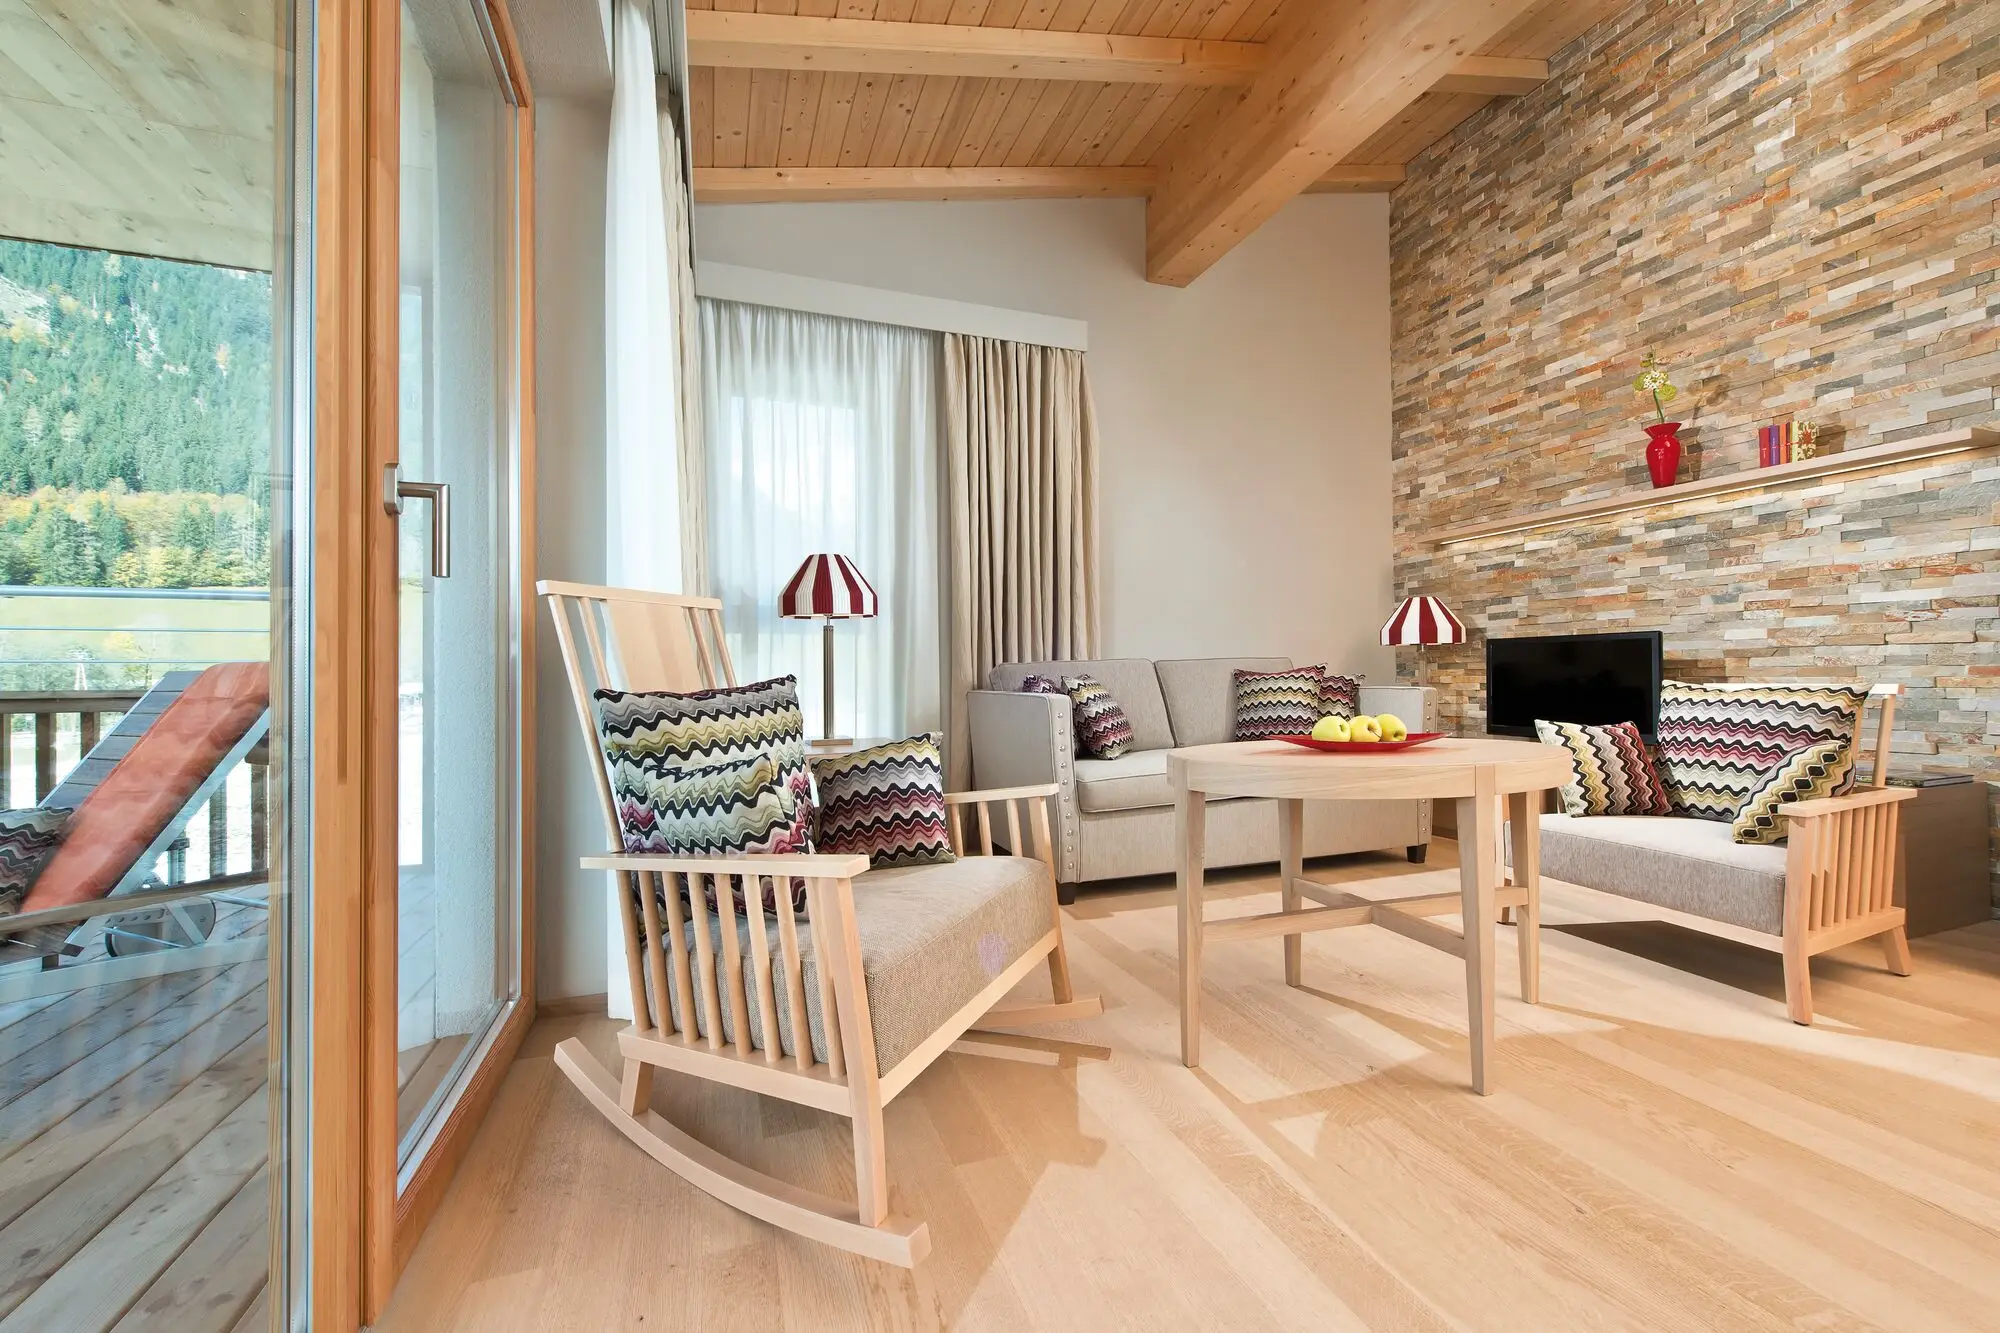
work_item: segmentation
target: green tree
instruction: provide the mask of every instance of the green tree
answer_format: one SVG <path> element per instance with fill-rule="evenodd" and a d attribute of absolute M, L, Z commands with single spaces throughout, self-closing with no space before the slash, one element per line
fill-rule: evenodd
<path fill-rule="evenodd" d="M 87 539 L 87 530 L 60 505 L 47 505 L 42 507 L 29 533 L 29 545 L 35 564 L 34 583 L 44 586 L 94 586 L 97 580 Z"/>

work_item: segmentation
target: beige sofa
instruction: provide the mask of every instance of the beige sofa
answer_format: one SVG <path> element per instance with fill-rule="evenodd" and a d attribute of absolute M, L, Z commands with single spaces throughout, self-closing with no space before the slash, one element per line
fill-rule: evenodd
<path fill-rule="evenodd" d="M 1283 657 L 1172 660 L 1122 659 L 1011 664 L 991 671 L 988 688 L 968 695 L 974 785 L 983 789 L 1053 783 L 1060 787 L 1055 835 L 1058 879 L 1063 903 L 1073 901 L 1077 884 L 1170 872 L 1174 869 L 1173 800 L 1165 758 L 1171 748 L 1234 740 L 1234 670 L 1279 671 L 1293 664 Z M 1393 849 L 1421 862 L 1430 840 L 1430 803 L 1422 801 L 1309 802 L 1305 822 L 1305 855 L 1314 856 Z M 1123 707 L 1135 732 L 1132 752 L 1113 760 L 1079 759 L 1074 748 L 1071 705 L 1067 696 L 1019 693 L 1020 683 L 1032 673 L 1054 678 L 1087 674 L 1099 680 Z M 1211 801 L 1206 830 L 1207 865 L 1217 867 L 1274 862 L 1277 855 L 1277 821 L 1272 801 L 1225 797 Z M 1434 692 L 1412 686 L 1362 687 L 1361 708 L 1368 713 L 1396 712 L 1416 731 L 1431 725 Z"/>

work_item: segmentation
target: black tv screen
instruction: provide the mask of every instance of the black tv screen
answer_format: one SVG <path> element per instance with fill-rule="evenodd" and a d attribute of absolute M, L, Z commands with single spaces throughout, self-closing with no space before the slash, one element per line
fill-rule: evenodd
<path fill-rule="evenodd" d="M 1487 731 L 1500 735 L 1534 737 L 1537 719 L 1594 725 L 1634 722 L 1649 743 L 1656 738 L 1662 671 L 1662 635 L 1658 631 L 1505 638 L 1487 638 Z"/>

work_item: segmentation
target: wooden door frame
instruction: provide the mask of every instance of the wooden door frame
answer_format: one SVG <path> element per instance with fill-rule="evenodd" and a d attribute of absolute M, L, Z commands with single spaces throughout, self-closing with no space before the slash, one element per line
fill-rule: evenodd
<path fill-rule="evenodd" d="M 519 997 L 406 1189 L 398 1195 L 396 1112 L 397 678 L 398 670 L 397 521 L 383 510 L 380 479 L 398 450 L 398 280 L 401 15 L 399 0 L 315 0 L 313 419 L 311 857 L 310 1280 L 313 1327 L 339 1333 L 377 1320 L 534 1019 L 534 744 L 534 123 L 527 72 L 505 0 L 483 0 L 516 99 L 515 384 L 518 465 L 510 479 L 517 511 L 515 604 L 520 632 L 513 682 L 517 807 Z"/>

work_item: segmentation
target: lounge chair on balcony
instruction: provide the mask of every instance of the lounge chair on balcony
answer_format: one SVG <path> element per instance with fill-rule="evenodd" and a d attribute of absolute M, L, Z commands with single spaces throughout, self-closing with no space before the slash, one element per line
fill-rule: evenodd
<path fill-rule="evenodd" d="M 165 676 L 40 804 L 71 811 L 61 845 L 41 868 L 15 914 L 0 916 L 0 968 L 0 1002 L 199 967 L 217 966 L 262 956 L 268 944 L 263 931 L 229 942 L 210 942 L 215 915 L 210 896 L 255 886 L 268 876 L 261 865 L 244 875 L 181 881 L 181 849 L 188 824 L 268 735 L 269 671 L 266 663 L 231 663 Z M 165 882 L 154 873 L 163 856 L 170 867 Z M 101 941 L 105 957 L 85 959 Z M 258 898 L 229 899 L 261 909 Z"/>

